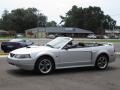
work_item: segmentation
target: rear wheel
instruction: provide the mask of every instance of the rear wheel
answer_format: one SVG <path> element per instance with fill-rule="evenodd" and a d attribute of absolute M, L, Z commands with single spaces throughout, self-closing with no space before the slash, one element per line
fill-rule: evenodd
<path fill-rule="evenodd" d="M 108 66 L 108 61 L 109 61 L 107 56 L 105 55 L 101 55 L 97 58 L 96 63 L 95 65 L 97 69 L 103 70 L 107 68 Z"/>
<path fill-rule="evenodd" d="M 47 57 L 43 57 L 41 58 L 36 62 L 35 69 L 38 73 L 44 74 L 48 74 L 52 72 L 55 68 L 54 65 L 55 67 L 53 60 L 51 58 Z"/>

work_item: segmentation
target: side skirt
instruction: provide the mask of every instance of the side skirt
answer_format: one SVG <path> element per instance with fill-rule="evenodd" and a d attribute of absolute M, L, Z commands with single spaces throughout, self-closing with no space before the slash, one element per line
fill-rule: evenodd
<path fill-rule="evenodd" d="M 60 69 L 67 68 L 71 68 L 82 67 L 86 67 L 91 66 L 91 67 L 96 65 L 91 65 L 93 64 L 89 65 L 84 65 L 72 66 L 68 66 L 60 67 L 56 67 L 56 69 Z"/>

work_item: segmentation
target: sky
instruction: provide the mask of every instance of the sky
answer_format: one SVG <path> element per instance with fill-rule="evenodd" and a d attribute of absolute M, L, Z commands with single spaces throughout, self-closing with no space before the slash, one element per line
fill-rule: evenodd
<path fill-rule="evenodd" d="M 104 11 L 105 15 L 107 14 L 111 16 L 113 19 L 117 21 L 117 25 L 119 25 L 120 27 L 120 0 L 0 0 L 0 18 L 2 14 L 5 9 L 9 11 L 10 11 L 14 9 L 21 8 L 25 8 L 25 9 L 30 7 L 34 7 L 36 8 L 42 13 L 48 17 L 48 21 L 52 21 L 53 20 L 57 22 L 58 23 L 60 23 L 61 19 L 60 20 L 60 15 L 65 16 L 65 13 L 67 13 L 67 11 L 71 9 L 73 5 L 77 5 L 79 7 L 83 7 L 83 8 L 91 6 L 95 6 L 102 7 L 100 8 Z"/>

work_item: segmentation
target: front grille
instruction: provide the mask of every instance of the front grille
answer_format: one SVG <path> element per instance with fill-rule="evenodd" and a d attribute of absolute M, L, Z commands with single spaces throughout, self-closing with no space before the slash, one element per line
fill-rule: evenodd
<path fill-rule="evenodd" d="M 10 52 L 10 57 L 14 57 L 15 54 L 11 53 Z"/>

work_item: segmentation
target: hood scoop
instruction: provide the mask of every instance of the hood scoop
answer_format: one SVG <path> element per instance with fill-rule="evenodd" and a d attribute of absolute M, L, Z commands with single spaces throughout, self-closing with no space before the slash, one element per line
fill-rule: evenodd
<path fill-rule="evenodd" d="M 32 48 L 30 46 L 26 46 L 26 48 Z"/>

